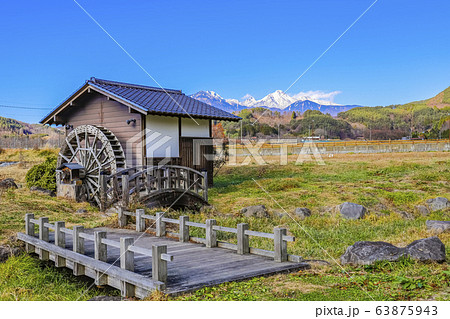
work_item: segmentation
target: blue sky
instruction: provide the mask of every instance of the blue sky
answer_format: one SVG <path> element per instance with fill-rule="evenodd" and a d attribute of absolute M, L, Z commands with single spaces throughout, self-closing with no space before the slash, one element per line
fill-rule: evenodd
<path fill-rule="evenodd" d="M 181 89 L 188 94 L 203 90 L 213 90 L 226 98 L 240 98 L 246 94 L 259 98 L 278 89 L 284 90 L 375 0 L 241 1 L 133 1 L 99 1 L 77 0 L 163 87 Z M 430 97 L 450 86 L 450 1 L 379 0 L 288 92 L 293 94 L 303 91 L 318 90 L 326 92 L 341 91 L 334 101 L 341 104 L 380 105 L 398 104 Z M 0 115 L 34 123 L 79 87 L 91 76 L 108 79 L 157 86 L 72 0 L 17 1 L 3 1 L 0 5 L 0 105 L 30 106 L 44 109 L 34 110 L 0 108 Z"/>

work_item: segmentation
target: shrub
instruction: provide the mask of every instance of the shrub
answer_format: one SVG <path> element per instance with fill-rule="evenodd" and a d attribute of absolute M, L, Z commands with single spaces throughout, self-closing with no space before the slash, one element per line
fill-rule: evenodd
<path fill-rule="evenodd" d="M 30 187 L 35 186 L 44 188 L 49 190 L 56 191 L 56 172 L 57 158 L 54 156 L 48 156 L 44 162 L 40 164 L 34 166 L 27 172 L 26 177 L 27 186 Z"/>

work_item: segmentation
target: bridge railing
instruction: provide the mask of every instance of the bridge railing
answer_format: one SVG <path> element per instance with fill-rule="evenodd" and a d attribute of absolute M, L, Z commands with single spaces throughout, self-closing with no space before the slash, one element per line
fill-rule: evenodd
<path fill-rule="evenodd" d="M 300 262 L 302 257 L 294 255 L 288 254 L 287 249 L 287 243 L 295 241 L 295 237 L 287 235 L 287 229 L 283 227 L 275 227 L 272 233 L 267 233 L 249 230 L 249 225 L 246 223 L 239 223 L 236 228 L 226 227 L 217 225 L 216 219 L 207 219 L 205 223 L 201 223 L 189 221 L 189 216 L 180 216 L 178 220 L 164 217 L 164 213 L 159 212 L 154 215 L 145 214 L 145 209 L 137 209 L 136 212 L 130 212 L 120 208 L 118 216 L 119 222 L 119 227 L 126 227 L 128 220 L 128 216 L 134 216 L 136 219 L 136 231 L 140 232 L 151 231 L 155 233 L 157 237 L 161 237 L 168 236 L 178 238 L 180 242 L 194 242 L 204 244 L 209 248 L 218 247 L 233 250 L 242 255 L 247 254 L 254 254 L 272 258 L 278 262 L 292 261 L 293 262 Z M 273 240 L 273 251 L 250 247 L 250 236 L 271 239 Z M 217 237 L 217 232 L 223 232 L 236 234 L 237 244 L 218 240 Z M 205 230 L 205 238 L 202 238 L 190 236 L 190 227 L 200 228 Z M 178 226 L 178 233 L 167 231 L 166 224 L 174 224 Z M 153 221 L 150 228 L 146 226 L 146 220 Z"/>
<path fill-rule="evenodd" d="M 125 169 L 115 174 L 108 176 L 102 175 L 100 181 L 100 196 L 102 209 L 120 201 L 122 206 L 127 207 L 133 194 L 139 198 L 150 195 L 155 195 L 170 190 L 175 190 L 198 195 L 206 201 L 208 200 L 208 194 L 207 171 L 201 172 L 188 167 L 173 165 L 167 165 L 163 166 L 142 166 Z"/>
<path fill-rule="evenodd" d="M 72 268 L 74 276 L 85 275 L 94 279 L 97 285 L 109 285 L 121 290 L 123 297 L 132 297 L 136 295 L 140 297 L 145 297 L 147 292 L 154 290 L 163 290 L 167 281 L 167 262 L 173 261 L 173 255 L 167 254 L 167 245 L 153 245 L 151 250 L 142 247 L 134 246 L 134 237 L 121 237 L 118 241 L 107 238 L 107 231 L 96 231 L 92 234 L 84 232 L 84 226 L 75 226 L 71 229 L 65 227 L 65 222 L 59 220 L 53 224 L 49 223 L 49 218 L 45 217 L 35 219 L 34 214 L 28 213 L 25 217 L 25 234 L 18 232 L 18 239 L 24 241 L 28 252 L 38 253 L 41 260 L 54 260 L 56 267 L 65 267 Z M 135 254 L 143 255 L 152 258 L 152 279 L 134 272 Z M 120 268 L 108 263 L 108 247 L 114 247 L 120 250 Z M 94 258 L 85 255 L 85 244 L 87 240 L 94 243 Z M 66 235 L 72 236 L 72 249 L 68 249 L 66 245 Z M 54 242 L 50 243 L 50 231 L 54 231 Z M 38 225 L 38 234 L 35 233 L 35 225 Z"/>

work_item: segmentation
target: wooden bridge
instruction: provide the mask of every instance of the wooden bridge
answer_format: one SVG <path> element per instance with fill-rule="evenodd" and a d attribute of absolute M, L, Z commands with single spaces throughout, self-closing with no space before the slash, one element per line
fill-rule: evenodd
<path fill-rule="evenodd" d="M 175 294 L 221 283 L 281 272 L 307 268 L 301 257 L 287 254 L 287 242 L 296 240 L 293 236 L 288 236 L 286 228 L 275 228 L 272 234 L 248 230 L 248 224 L 238 224 L 236 229 L 217 225 L 215 220 L 210 219 L 204 224 L 189 221 L 188 216 L 182 216 L 178 219 L 165 218 L 161 212 L 154 216 L 145 214 L 143 210 L 138 210 L 134 213 L 122 210 L 119 215 L 119 223 L 124 227 L 130 215 L 136 217 L 136 230 L 98 228 L 94 229 L 85 229 L 81 226 L 74 226 L 70 229 L 65 227 L 65 223 L 60 221 L 51 224 L 46 217 L 35 219 L 33 214 L 25 214 L 25 233 L 18 233 L 18 239 L 24 241 L 28 252 L 37 253 L 42 260 L 53 260 L 56 267 L 66 267 L 72 269 L 75 276 L 85 275 L 94 279 L 96 285 L 108 285 L 121 290 L 122 296 L 144 298 L 156 289 L 168 294 Z M 261 237 L 273 240 L 273 251 L 254 248 L 249 245 L 249 236 Z M 217 240 L 217 232 L 236 234 L 237 244 Z M 190 228 L 202 228 L 205 233 L 205 238 L 190 237 Z M 167 223 L 178 226 L 178 233 L 168 232 L 166 228 Z M 152 222 L 154 227 L 146 228 L 146 221 Z M 154 237 L 145 231 L 155 232 Z M 37 225 L 40 233 L 35 233 Z"/>
<path fill-rule="evenodd" d="M 112 175 L 102 175 L 100 178 L 100 205 L 103 210 L 115 203 L 120 202 L 121 206 L 127 207 L 132 198 L 151 207 L 162 207 L 171 205 L 174 203 L 173 207 L 193 207 L 197 204 L 203 205 L 207 203 L 208 199 L 208 180 L 206 171 L 202 172 L 184 166 L 168 165 L 162 166 L 143 166 L 124 169 Z"/>

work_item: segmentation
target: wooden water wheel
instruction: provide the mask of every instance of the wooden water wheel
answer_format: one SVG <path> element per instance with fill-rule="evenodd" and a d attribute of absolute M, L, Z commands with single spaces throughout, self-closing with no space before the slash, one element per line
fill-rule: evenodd
<path fill-rule="evenodd" d="M 83 125 L 73 129 L 67 136 L 59 154 L 57 163 L 58 167 L 65 163 L 77 163 L 85 168 L 85 175 L 83 178 L 83 192 L 89 202 L 100 205 L 100 175 L 102 172 L 108 175 L 114 174 L 122 169 L 126 168 L 125 156 L 121 145 L 119 141 L 113 133 L 104 127 L 89 125 Z M 59 172 L 56 179 L 60 180 Z"/>

